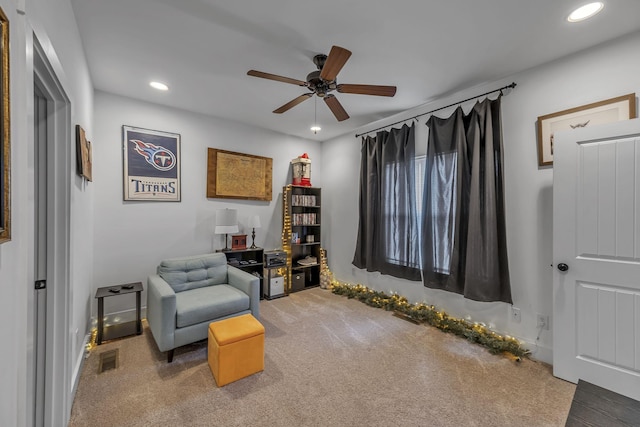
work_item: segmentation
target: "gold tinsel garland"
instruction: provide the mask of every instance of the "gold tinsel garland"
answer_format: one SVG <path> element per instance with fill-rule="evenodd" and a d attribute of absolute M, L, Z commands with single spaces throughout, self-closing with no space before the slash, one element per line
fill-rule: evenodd
<path fill-rule="evenodd" d="M 282 248 L 287 255 L 287 265 L 292 267 L 292 248 L 291 246 L 292 240 L 291 213 L 289 207 L 289 200 L 291 193 L 292 186 L 289 184 L 283 188 L 283 228 L 281 236 Z M 285 289 L 285 293 L 289 293 L 291 289 L 291 268 L 287 268 L 285 273 L 281 269 L 277 270 L 279 274 L 285 274 L 284 285 Z"/>
<path fill-rule="evenodd" d="M 505 353 L 512 354 L 516 360 L 529 355 L 529 350 L 523 348 L 518 340 L 512 337 L 495 333 L 482 324 L 452 317 L 432 306 L 422 303 L 410 304 L 406 298 L 396 294 L 388 295 L 383 292 L 374 291 L 360 284 L 352 285 L 333 280 L 330 287 L 334 294 L 341 295 L 356 299 L 372 307 L 383 308 L 388 311 L 393 311 L 402 315 L 413 321 L 428 324 L 448 333 L 452 333 L 465 338 L 469 341 L 486 347 L 493 354 Z"/>

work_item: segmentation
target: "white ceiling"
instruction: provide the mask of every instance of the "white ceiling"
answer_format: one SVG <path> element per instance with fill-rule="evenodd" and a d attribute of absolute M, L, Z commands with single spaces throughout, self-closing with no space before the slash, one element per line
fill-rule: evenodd
<path fill-rule="evenodd" d="M 322 0 L 71 0 L 96 89 L 147 101 L 229 119 L 313 140 L 326 140 L 451 93 L 501 78 L 640 29 L 640 0 L 605 0 L 605 10 L 590 20 L 572 25 L 565 20 L 571 10 L 589 0 Z M 338 83 L 394 85 L 398 88 L 394 98 L 334 93 L 352 118 L 338 123 L 324 103 L 315 96 L 283 114 L 273 114 L 273 110 L 307 91 L 299 86 L 247 76 L 247 71 L 252 69 L 302 80 L 316 68 L 311 59 L 316 53 L 328 54 L 332 44 L 352 50 L 353 54 L 338 75 Z M 170 86 L 169 92 L 159 92 L 147 86 L 150 80 L 161 80 Z M 323 129 L 315 136 L 309 129 L 313 122 L 317 99 L 317 122 Z"/>

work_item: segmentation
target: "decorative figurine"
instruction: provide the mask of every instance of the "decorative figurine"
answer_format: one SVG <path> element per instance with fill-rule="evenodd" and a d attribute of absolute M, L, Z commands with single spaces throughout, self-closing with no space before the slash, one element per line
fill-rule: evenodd
<path fill-rule="evenodd" d="M 311 172 L 311 161 L 306 152 L 300 156 L 296 158 L 291 161 L 292 167 L 293 185 L 304 186 L 311 186 L 310 176 Z"/>

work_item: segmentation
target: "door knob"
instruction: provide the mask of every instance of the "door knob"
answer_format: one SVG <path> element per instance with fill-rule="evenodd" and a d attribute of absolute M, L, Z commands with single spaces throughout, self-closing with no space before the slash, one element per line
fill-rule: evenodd
<path fill-rule="evenodd" d="M 559 263 L 557 266 L 558 270 L 562 272 L 564 272 L 568 271 L 569 267 L 567 264 L 563 263 Z"/>

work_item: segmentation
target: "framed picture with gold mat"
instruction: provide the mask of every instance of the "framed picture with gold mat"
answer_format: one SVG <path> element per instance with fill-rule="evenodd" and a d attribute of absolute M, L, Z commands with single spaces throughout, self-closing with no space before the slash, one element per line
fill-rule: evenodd
<path fill-rule="evenodd" d="M 10 181 L 10 162 L 11 158 L 10 147 L 10 105 L 9 82 L 9 22 L 3 10 L 0 7 L 0 98 L 2 104 L 0 110 L 0 243 L 6 242 L 11 240 L 11 224 Z"/>

